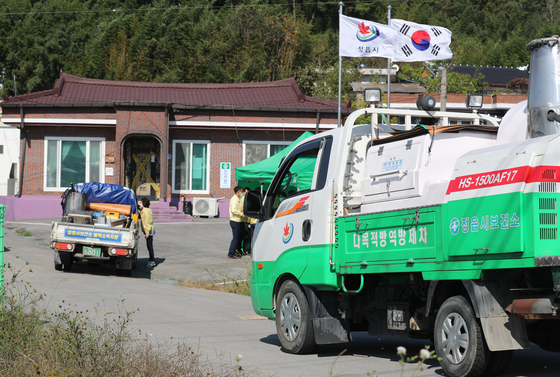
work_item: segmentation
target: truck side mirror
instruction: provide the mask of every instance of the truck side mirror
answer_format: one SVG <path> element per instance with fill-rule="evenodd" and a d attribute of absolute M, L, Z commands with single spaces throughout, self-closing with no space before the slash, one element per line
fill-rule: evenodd
<path fill-rule="evenodd" d="M 246 193 L 244 202 L 244 206 L 243 210 L 245 214 L 249 217 L 254 218 L 261 220 L 265 218 L 264 210 L 262 204 L 262 195 L 260 191 L 255 190 L 251 190 Z"/>

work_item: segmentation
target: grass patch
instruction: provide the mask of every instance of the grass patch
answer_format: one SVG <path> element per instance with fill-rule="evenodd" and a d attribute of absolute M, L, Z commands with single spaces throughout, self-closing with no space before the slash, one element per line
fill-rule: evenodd
<path fill-rule="evenodd" d="M 178 282 L 177 285 L 181 286 L 225 292 L 250 296 L 250 287 L 251 263 L 248 263 L 246 271 L 237 275 L 232 277 L 227 275 L 223 275 L 215 273 L 206 269 L 211 278 L 211 281 L 196 280 L 188 279 Z"/>
<path fill-rule="evenodd" d="M 218 355 L 218 360 L 212 359 L 186 344 L 173 341 L 155 343 L 150 337 L 128 327 L 136 310 L 127 311 L 124 305 L 124 300 L 120 301 L 118 312 L 101 313 L 98 309 L 90 311 L 78 311 L 70 304 L 64 302 L 51 310 L 44 309 L 46 296 L 37 292 L 24 278 L 23 274 L 32 271 L 22 268 L 16 271 L 10 264 L 1 266 L 0 270 L 6 269 L 5 288 L 0 294 L 0 375 L 5 376 L 35 376 L 39 375 L 60 376 L 105 376 L 109 377 L 156 376 L 253 376 L 258 374 L 243 369 L 239 364 L 241 356 L 232 361 L 225 361 L 225 357 Z"/>
<path fill-rule="evenodd" d="M 18 228 L 14 231 L 21 236 L 25 237 L 29 237 L 33 236 L 33 233 L 30 232 L 25 230 L 25 228 Z"/>

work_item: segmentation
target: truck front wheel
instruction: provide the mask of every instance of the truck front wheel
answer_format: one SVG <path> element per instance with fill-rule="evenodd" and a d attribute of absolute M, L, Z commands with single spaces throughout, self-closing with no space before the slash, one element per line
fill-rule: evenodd
<path fill-rule="evenodd" d="M 489 363 L 491 354 L 484 340 L 482 331 L 469 302 L 463 296 L 455 296 L 446 300 L 439 309 L 435 323 L 434 337 L 436 355 L 441 358 L 440 364 L 447 375 L 451 377 L 476 377 L 484 373 Z"/>
<path fill-rule="evenodd" d="M 313 352 L 316 348 L 313 326 L 313 320 L 307 299 L 299 284 L 291 280 L 287 280 L 282 285 L 278 293 L 276 308 L 276 326 L 278 335 L 283 348 L 290 353 L 299 354 L 303 354 Z"/>

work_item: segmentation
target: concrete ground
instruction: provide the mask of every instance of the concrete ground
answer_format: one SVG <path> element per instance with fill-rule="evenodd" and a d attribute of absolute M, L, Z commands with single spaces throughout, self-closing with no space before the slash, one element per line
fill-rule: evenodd
<path fill-rule="evenodd" d="M 232 235 L 228 218 L 196 218 L 191 222 L 181 222 L 155 223 L 156 233 L 154 240 L 155 259 L 157 266 L 151 270 L 145 268 L 148 262 L 148 253 L 144 239 L 140 238 L 138 266 L 137 270 L 132 272 L 135 278 L 148 278 L 163 282 L 173 283 L 187 279 L 205 281 L 226 281 L 247 279 L 251 262 L 250 257 L 246 256 L 239 260 L 228 259 L 227 254 Z M 46 253 L 53 253 L 49 246 L 52 222 L 61 220 L 58 218 L 38 219 L 11 221 L 5 221 L 5 229 L 15 229 L 22 228 L 33 234 L 33 240 L 44 247 Z M 115 273 L 115 266 L 105 265 L 98 266 L 79 263 L 81 271 L 94 274 L 99 273 L 104 274 Z"/>

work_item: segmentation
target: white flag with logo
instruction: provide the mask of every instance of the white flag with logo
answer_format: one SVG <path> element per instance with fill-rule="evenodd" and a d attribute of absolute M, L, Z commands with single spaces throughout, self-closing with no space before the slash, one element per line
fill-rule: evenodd
<path fill-rule="evenodd" d="M 424 61 L 452 59 L 452 52 L 450 48 L 451 38 L 451 31 L 445 28 L 436 26 L 418 24 L 406 20 L 392 19 L 391 24 L 392 28 L 396 31 L 398 40 L 396 44 L 396 50 L 393 60 L 399 62 Z"/>
<path fill-rule="evenodd" d="M 377 57 L 392 58 L 394 53 L 396 39 L 397 33 L 389 26 L 365 20 L 339 15 L 339 55 L 350 57 Z"/>

